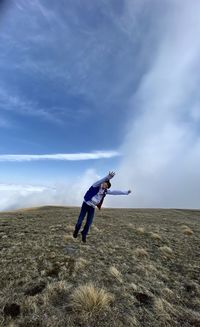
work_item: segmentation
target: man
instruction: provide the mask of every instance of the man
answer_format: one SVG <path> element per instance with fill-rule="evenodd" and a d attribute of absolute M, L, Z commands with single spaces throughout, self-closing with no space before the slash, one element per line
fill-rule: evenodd
<path fill-rule="evenodd" d="M 87 219 L 84 228 L 81 233 L 82 235 L 82 240 L 85 244 L 87 234 L 92 223 L 95 211 L 95 206 L 96 206 L 100 209 L 104 199 L 107 194 L 114 195 L 127 195 L 131 193 L 131 190 L 125 191 L 112 191 L 108 189 L 111 187 L 110 179 L 111 179 L 115 176 L 115 172 L 109 172 L 109 174 L 105 177 L 98 181 L 93 184 L 86 193 L 84 197 L 84 199 L 78 219 L 75 228 L 73 235 L 74 238 L 77 238 L 80 229 L 85 216 L 86 216 L 87 213 Z"/>

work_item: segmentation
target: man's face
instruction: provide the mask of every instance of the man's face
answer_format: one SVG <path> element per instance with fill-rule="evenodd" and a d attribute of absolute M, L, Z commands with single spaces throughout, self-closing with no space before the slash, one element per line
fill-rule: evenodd
<path fill-rule="evenodd" d="M 108 185 L 105 181 L 103 184 L 102 182 L 102 189 L 108 189 Z"/>

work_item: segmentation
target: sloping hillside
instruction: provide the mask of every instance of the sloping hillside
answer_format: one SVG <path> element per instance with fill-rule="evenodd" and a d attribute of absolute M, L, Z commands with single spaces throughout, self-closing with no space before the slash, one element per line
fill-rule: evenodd
<path fill-rule="evenodd" d="M 0 213 L 0 252 L 1 256 L 0 269 L 0 326 L 27 326 L 92 327 L 151 326 L 155 327 L 192 326 L 200 326 L 200 211 L 191 210 L 133 209 L 106 209 L 96 212 L 96 216 L 86 244 L 82 243 L 80 237 L 73 239 L 72 234 L 80 208 L 64 207 L 52 207 L 51 206 Z"/>

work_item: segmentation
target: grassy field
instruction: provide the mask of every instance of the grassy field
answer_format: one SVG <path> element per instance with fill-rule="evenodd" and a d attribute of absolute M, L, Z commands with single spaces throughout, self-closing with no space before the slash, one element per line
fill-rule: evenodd
<path fill-rule="evenodd" d="M 87 243 L 83 244 L 80 237 L 73 239 L 72 234 L 80 208 L 64 207 L 52 207 L 51 206 L 17 211 L 0 213 L 0 326 L 13 327 L 17 326 L 100 327 L 143 326 L 147 327 L 200 326 L 200 211 L 190 210 L 136 209 L 105 209 L 96 212 L 94 223 L 88 236 Z"/>

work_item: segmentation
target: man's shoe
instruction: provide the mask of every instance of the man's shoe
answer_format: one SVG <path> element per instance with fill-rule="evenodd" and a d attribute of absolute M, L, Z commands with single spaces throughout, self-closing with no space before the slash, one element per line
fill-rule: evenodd
<path fill-rule="evenodd" d="M 76 238 L 77 238 L 78 234 L 78 231 L 76 229 L 73 234 L 73 237 Z"/>
<path fill-rule="evenodd" d="M 82 242 L 85 243 L 86 243 L 86 236 L 82 234 Z"/>

